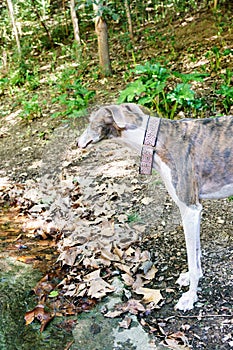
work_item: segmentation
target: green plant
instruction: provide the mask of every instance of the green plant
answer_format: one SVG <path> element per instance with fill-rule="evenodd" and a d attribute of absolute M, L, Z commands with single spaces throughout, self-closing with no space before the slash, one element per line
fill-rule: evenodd
<path fill-rule="evenodd" d="M 170 114 L 170 119 L 173 119 L 174 115 L 177 110 L 178 105 L 179 105 L 183 107 L 192 107 L 194 106 L 193 102 L 195 99 L 195 92 L 191 89 L 191 85 L 186 83 L 180 83 L 182 84 L 177 84 L 177 86 L 171 92 L 167 94 L 167 101 L 172 107 Z"/>
<path fill-rule="evenodd" d="M 137 102 L 140 104 L 147 106 L 151 108 L 158 106 L 158 96 L 163 93 L 167 80 L 170 75 L 170 73 L 167 69 L 160 66 L 160 64 L 151 64 L 148 62 L 144 65 L 139 65 L 129 73 L 139 75 L 138 79 L 128 85 L 125 90 L 122 91 L 118 100 L 119 103 L 128 102 Z"/>
<path fill-rule="evenodd" d="M 34 119 L 40 117 L 42 114 L 42 110 L 40 105 L 38 101 L 38 95 L 35 95 L 30 99 L 29 100 L 24 98 L 21 100 L 22 110 L 19 116 L 20 116 L 24 121 L 29 122 Z"/>
<path fill-rule="evenodd" d="M 202 82 L 205 77 L 209 76 L 209 74 L 205 73 L 201 73 L 197 72 L 185 74 L 177 72 L 173 72 L 173 75 L 178 78 L 181 79 L 182 83 L 186 84 L 187 83 L 192 82 L 190 81 Z"/>
<path fill-rule="evenodd" d="M 226 71 L 225 74 L 221 74 L 220 76 L 224 81 L 227 86 L 230 86 L 232 79 L 233 75 L 233 71 L 227 68 L 226 67 Z"/>
<path fill-rule="evenodd" d="M 66 108 L 61 112 L 52 113 L 52 117 L 57 117 L 58 115 L 67 116 L 70 118 L 75 117 L 82 115 L 92 97 L 95 95 L 95 92 L 91 90 L 88 90 L 86 86 L 82 85 L 81 81 L 78 79 L 73 81 L 73 83 L 66 82 L 62 81 L 59 87 L 62 92 L 59 96 L 55 97 L 52 101 L 53 103 L 57 102 Z"/>
<path fill-rule="evenodd" d="M 196 98 L 195 93 L 191 88 L 189 81 L 203 81 L 203 78 L 208 75 L 201 73 L 183 74 L 176 72 L 172 73 L 167 69 L 159 65 L 161 64 L 151 64 L 148 62 L 143 66 L 141 65 L 136 67 L 131 73 L 139 76 L 139 78 L 127 86 L 125 90 L 122 91 L 118 100 L 119 103 L 125 102 L 135 102 L 148 107 L 154 109 L 159 113 L 161 113 L 166 117 L 173 119 L 178 108 L 185 109 L 191 109 L 195 111 L 204 108 L 205 104 L 205 100 Z M 174 79 L 174 77 L 179 78 L 183 83 L 177 84 L 171 91 L 168 85 L 168 79 Z"/>
<path fill-rule="evenodd" d="M 4 93 L 4 90 L 6 89 L 8 82 L 9 84 L 9 79 L 7 78 L 1 78 L 0 81 L 0 95 Z"/>
<path fill-rule="evenodd" d="M 226 49 L 222 51 L 217 47 L 215 46 L 210 49 L 212 50 L 207 51 L 205 57 L 209 59 L 210 63 L 211 69 L 217 72 L 220 68 L 221 63 L 223 55 L 224 56 L 231 55 L 233 54 L 233 50 L 231 49 Z"/>
<path fill-rule="evenodd" d="M 222 103 L 227 114 L 229 112 L 231 107 L 233 104 L 233 87 L 224 84 L 222 85 L 221 85 L 219 90 L 216 91 L 216 93 L 224 97 Z"/>

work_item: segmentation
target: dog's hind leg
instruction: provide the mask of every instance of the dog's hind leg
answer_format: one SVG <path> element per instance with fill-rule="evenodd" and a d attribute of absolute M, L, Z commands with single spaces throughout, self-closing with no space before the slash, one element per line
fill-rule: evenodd
<path fill-rule="evenodd" d="M 202 206 L 200 204 L 190 207 L 184 206 L 182 203 L 179 207 L 181 213 L 186 243 L 188 263 L 188 273 L 181 275 L 177 282 L 181 285 L 189 285 L 189 290 L 182 295 L 175 308 L 185 311 L 193 308 L 193 304 L 197 301 L 197 289 L 199 280 L 202 275 L 201 263 L 200 232 L 200 222 Z"/>

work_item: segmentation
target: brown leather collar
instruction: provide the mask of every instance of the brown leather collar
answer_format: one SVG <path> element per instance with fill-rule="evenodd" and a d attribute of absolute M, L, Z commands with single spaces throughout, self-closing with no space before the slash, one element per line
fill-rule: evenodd
<path fill-rule="evenodd" d="M 141 152 L 141 159 L 140 163 L 139 174 L 146 175 L 151 175 L 152 171 L 153 162 L 153 158 L 158 136 L 161 120 L 160 118 L 156 118 L 148 116 L 147 125 L 145 132 L 144 139 Z"/>

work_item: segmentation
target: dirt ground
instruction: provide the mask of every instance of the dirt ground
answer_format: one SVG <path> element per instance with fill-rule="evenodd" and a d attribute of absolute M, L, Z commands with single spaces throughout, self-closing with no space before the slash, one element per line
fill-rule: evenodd
<path fill-rule="evenodd" d="M 158 270 L 155 278 L 150 282 L 149 287 L 159 289 L 163 298 L 156 308 L 146 314 L 137 316 L 143 320 L 144 327 L 153 335 L 156 342 L 162 342 L 170 334 L 176 334 L 177 340 L 181 335 L 188 339 L 190 349 L 231 349 L 233 344 L 232 293 L 233 282 L 232 257 L 232 236 L 233 200 L 205 201 L 202 219 L 202 239 L 204 277 L 200 284 L 199 300 L 194 310 L 186 313 L 174 311 L 174 305 L 182 293 L 175 284 L 180 272 L 186 270 L 186 253 L 182 227 L 178 210 L 168 195 L 157 173 L 150 177 L 138 176 L 138 166 L 139 158 L 128 149 L 111 141 L 105 141 L 84 152 L 76 148 L 76 141 L 87 119 L 83 119 L 80 124 L 74 127 L 60 126 L 55 129 L 46 140 L 38 139 L 37 134 L 41 127 L 46 127 L 46 121 L 41 121 L 34 125 L 35 130 L 31 130 L 19 124 L 8 127 L 7 136 L 0 139 L 1 177 L 7 177 L 11 183 L 25 183 L 27 188 L 35 188 L 46 175 L 47 183 L 43 185 L 44 192 L 49 191 L 49 183 L 57 183 L 63 179 L 72 179 L 78 182 L 80 186 L 84 204 L 81 211 L 77 211 L 75 215 L 79 220 L 89 220 L 93 222 L 100 216 L 119 222 L 122 215 L 126 215 L 128 219 L 128 224 L 118 225 L 121 229 L 119 236 L 113 237 L 120 244 L 130 243 L 132 247 L 148 251 L 154 264 Z M 110 206 L 101 213 L 93 211 L 93 202 L 99 208 L 109 196 L 108 202 Z M 69 213 L 71 209 L 67 206 L 66 218 L 73 220 Z M 98 223 L 92 226 L 92 236 L 98 228 Z M 69 237 L 70 232 L 66 230 L 65 238 Z M 114 190 L 109 193 L 110 186 L 115 186 Z"/>

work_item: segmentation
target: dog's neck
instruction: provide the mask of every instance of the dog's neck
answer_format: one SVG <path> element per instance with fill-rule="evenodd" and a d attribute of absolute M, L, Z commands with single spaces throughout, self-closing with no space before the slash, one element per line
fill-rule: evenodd
<path fill-rule="evenodd" d="M 146 114 L 142 119 L 141 125 L 136 126 L 136 128 L 127 128 L 123 130 L 121 135 L 121 139 L 124 143 L 129 145 L 132 149 L 132 147 L 136 150 L 138 154 L 140 154 L 144 139 L 147 125 L 148 117 Z"/>
<path fill-rule="evenodd" d="M 126 144 L 130 146 L 131 149 L 132 147 L 140 154 L 144 138 L 145 130 L 143 127 L 138 127 L 140 128 L 130 130 L 126 130 L 122 131 L 122 136 L 121 140 Z"/>
<path fill-rule="evenodd" d="M 149 116 L 145 115 L 142 120 L 141 124 L 139 125 L 135 128 L 131 128 L 123 130 L 120 139 L 117 139 L 122 143 L 123 143 L 127 145 L 132 149 L 132 148 L 140 155 L 142 150 L 144 139 L 148 124 L 148 117 Z M 158 134 L 158 136 L 156 146 L 156 151 L 154 154 L 153 159 L 153 163 L 152 167 L 156 169 L 156 170 L 160 172 L 161 165 L 161 161 L 159 156 L 158 155 L 160 152 L 164 147 L 164 139 L 161 130 L 160 130 Z"/>

